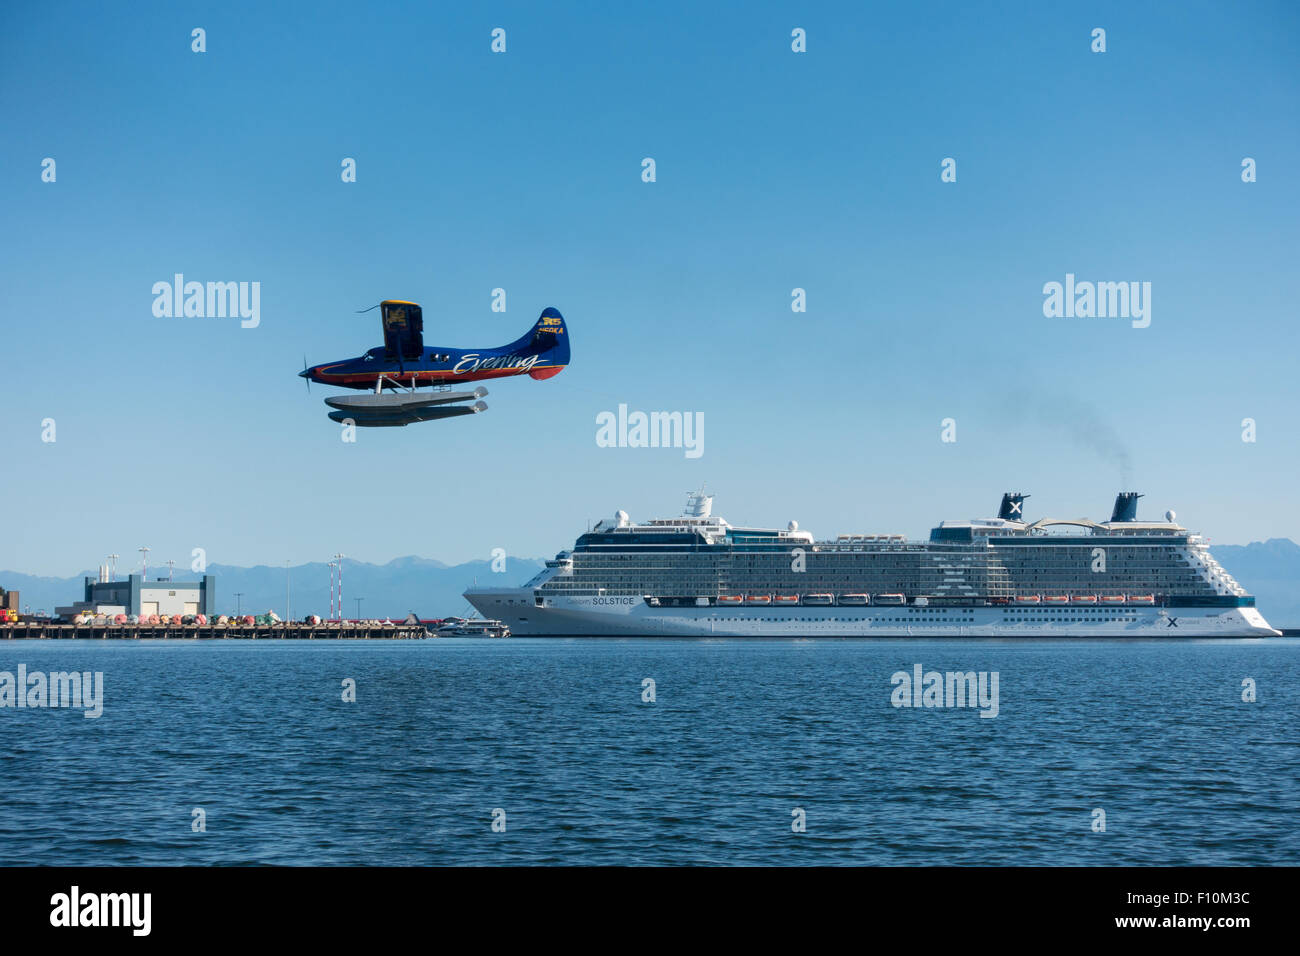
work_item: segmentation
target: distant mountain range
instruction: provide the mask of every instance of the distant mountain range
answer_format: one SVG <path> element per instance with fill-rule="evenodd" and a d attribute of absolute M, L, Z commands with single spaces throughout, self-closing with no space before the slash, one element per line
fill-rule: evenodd
<path fill-rule="evenodd" d="M 407 556 L 380 565 L 344 560 L 344 617 L 356 617 L 358 596 L 362 617 L 402 617 L 412 611 L 425 618 L 473 613 L 461 593 L 477 580 L 479 584 L 497 583 L 513 586 L 522 584 L 544 566 L 543 559 L 508 559 L 503 572 L 494 573 L 488 560 L 450 566 L 436 560 Z M 1210 548 L 1214 556 L 1257 599 L 1260 612 L 1276 627 L 1300 627 L 1300 546 L 1289 539 L 1276 538 L 1244 545 L 1220 545 Z M 221 613 L 234 613 L 237 602 L 244 613 L 285 612 L 285 568 L 268 566 L 244 567 L 209 565 L 208 573 L 216 575 L 217 604 Z M 20 591 L 23 608 L 52 610 L 82 599 L 85 573 L 66 578 L 40 577 L 0 570 L 0 587 Z M 310 563 L 289 568 L 290 610 L 295 619 L 311 613 L 327 615 L 330 601 L 330 573 L 326 563 Z M 177 579 L 194 580 L 195 574 L 177 575 Z"/>
<path fill-rule="evenodd" d="M 461 593 L 475 582 L 521 585 L 545 565 L 542 559 L 506 559 L 504 571 L 493 573 L 490 561 L 476 561 L 450 566 L 436 560 L 407 556 L 379 565 L 343 559 L 343 617 L 357 617 L 357 598 L 361 598 L 360 613 L 365 618 L 405 617 L 412 610 L 423 619 L 474 614 Z M 241 567 L 211 564 L 206 571 L 216 577 L 216 601 L 218 613 L 264 613 L 270 608 L 283 617 L 285 613 L 286 568 L 269 566 Z M 53 613 L 55 606 L 67 606 L 84 598 L 84 577 L 97 575 L 92 570 L 67 578 L 33 576 L 11 571 L 0 571 L 0 587 L 19 591 L 22 607 Z M 330 569 L 324 562 L 293 566 L 288 571 L 290 612 L 296 620 L 310 613 L 327 616 L 330 604 Z M 201 576 L 177 568 L 174 579 L 194 581 Z M 130 571 L 118 565 L 119 579 Z M 150 578 L 159 577 L 151 568 Z"/>

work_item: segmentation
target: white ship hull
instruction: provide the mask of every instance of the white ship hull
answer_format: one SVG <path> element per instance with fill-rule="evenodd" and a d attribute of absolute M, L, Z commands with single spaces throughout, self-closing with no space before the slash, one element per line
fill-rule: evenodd
<path fill-rule="evenodd" d="M 911 606 L 655 607 L 633 597 L 544 597 L 544 606 L 538 608 L 532 588 L 477 588 L 464 595 L 484 617 L 503 620 L 515 636 L 648 637 L 1172 637 L 1183 638 L 1280 636 L 1253 607 L 1188 607 L 1168 608 L 1132 605 L 1121 607 L 917 607 Z"/>

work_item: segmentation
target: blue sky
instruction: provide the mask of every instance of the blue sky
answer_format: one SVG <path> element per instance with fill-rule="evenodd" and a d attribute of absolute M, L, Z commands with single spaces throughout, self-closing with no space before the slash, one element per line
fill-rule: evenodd
<path fill-rule="evenodd" d="M 819 535 L 878 531 L 922 535 L 938 520 L 991 513 L 1004 489 L 1031 491 L 1029 515 L 1105 517 L 1121 484 L 1146 492 L 1144 515 L 1168 509 L 1221 544 L 1300 534 L 1296 390 L 1300 8 L 1288 3 L 866 5 L 850 4 L 451 5 L 51 4 L 0 13 L 0 354 L 1 568 L 62 575 L 149 544 L 153 560 L 186 562 L 193 547 L 229 565 L 318 560 L 338 551 L 372 562 L 410 553 L 447 560 L 554 553 L 596 518 L 624 507 L 637 519 L 679 512 L 686 491 L 706 481 L 720 513 L 737 523 L 801 525 Z M 377 314 L 354 314 L 386 297 L 423 302 L 427 345 L 496 346 L 519 336 L 549 304 L 567 317 L 574 363 L 556 379 L 491 383 L 488 414 L 400 429 L 364 430 L 348 445 L 296 371 L 380 344 Z M 220 318 L 154 318 L 150 288 L 180 271 L 190 280 L 261 282 L 261 326 Z M 1042 285 L 1065 278 L 1152 283 L 1152 322 L 1044 318 Z M 618 407 L 704 413 L 705 452 L 597 447 L 595 416 Z M 489 52 L 492 28 L 507 30 L 507 53 Z M 792 28 L 807 30 L 808 53 L 790 52 Z M 1090 52 L 1092 28 L 1107 29 L 1107 53 Z M 340 182 L 342 158 L 357 159 L 357 183 Z M 207 30 L 207 53 L 191 53 L 191 28 Z M 957 159 L 957 183 L 939 181 L 944 157 Z M 790 311 L 794 287 L 807 289 L 807 313 Z M 1240 181 L 1245 156 L 1257 160 L 1258 182 Z M 57 182 L 41 182 L 42 158 L 57 160 Z M 507 313 L 490 311 L 495 287 L 507 289 Z M 657 182 L 641 182 L 642 158 L 656 159 Z M 1257 420 L 1258 441 L 1240 440 L 1244 417 Z M 957 420 L 957 442 L 939 441 L 946 417 Z M 43 419 L 56 420 L 56 442 L 42 442 Z"/>

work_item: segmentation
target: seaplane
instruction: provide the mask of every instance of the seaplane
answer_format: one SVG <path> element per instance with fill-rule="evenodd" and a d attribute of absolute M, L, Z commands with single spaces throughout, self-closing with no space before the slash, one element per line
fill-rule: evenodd
<path fill-rule="evenodd" d="M 487 410 L 485 386 L 459 391 L 453 389 L 465 383 L 522 375 L 541 380 L 556 376 L 570 361 L 568 334 L 562 314 L 554 308 L 545 308 L 531 329 L 516 341 L 496 348 L 472 349 L 424 346 L 422 308 L 417 302 L 385 300 L 379 304 L 384 344 L 352 358 L 305 367 L 298 375 L 306 380 L 309 392 L 311 382 L 370 392 L 355 396 L 334 396 L 325 399 L 330 420 L 368 427 L 392 427 L 479 413 Z"/>

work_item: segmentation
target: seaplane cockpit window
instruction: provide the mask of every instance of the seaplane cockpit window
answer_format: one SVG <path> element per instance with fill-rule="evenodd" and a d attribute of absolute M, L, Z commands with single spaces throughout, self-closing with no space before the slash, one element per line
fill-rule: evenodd
<path fill-rule="evenodd" d="M 374 354 L 367 353 L 364 358 L 364 361 L 369 362 L 374 360 Z"/>

